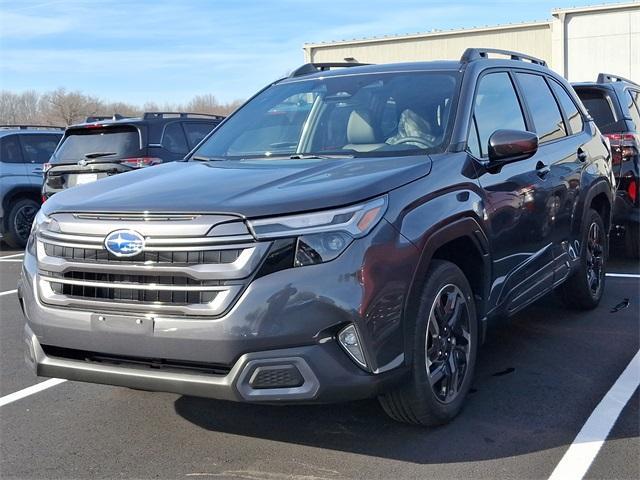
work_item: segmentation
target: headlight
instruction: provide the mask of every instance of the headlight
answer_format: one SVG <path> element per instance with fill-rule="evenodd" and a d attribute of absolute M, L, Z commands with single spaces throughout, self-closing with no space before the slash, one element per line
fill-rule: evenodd
<path fill-rule="evenodd" d="M 44 229 L 50 230 L 54 230 L 59 229 L 57 222 L 49 217 L 40 209 L 36 215 L 33 222 L 29 238 L 27 244 L 27 251 L 33 255 L 36 255 L 36 236 L 38 232 Z"/>
<path fill-rule="evenodd" d="M 354 239 L 366 236 L 379 222 L 387 209 L 387 200 L 386 195 L 358 205 L 312 213 L 253 220 L 248 221 L 249 228 L 258 240 L 278 240 L 274 245 L 266 266 L 269 273 L 284 268 L 296 267 L 327 262 L 336 258 L 349 246 Z"/>
<path fill-rule="evenodd" d="M 367 234 L 380 220 L 385 213 L 387 202 L 386 197 L 380 197 L 365 203 L 353 206 L 319 212 L 254 220 L 248 222 L 250 228 L 258 240 L 298 236 L 326 232 L 343 232 L 354 238 L 358 238 Z"/>

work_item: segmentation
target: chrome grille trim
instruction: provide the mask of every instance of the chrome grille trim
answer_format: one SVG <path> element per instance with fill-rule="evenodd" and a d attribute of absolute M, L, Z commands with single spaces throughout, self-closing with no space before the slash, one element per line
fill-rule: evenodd
<path fill-rule="evenodd" d="M 122 301 L 91 299 L 86 299 L 79 297 L 73 297 L 59 294 L 53 291 L 51 283 L 59 283 L 49 281 L 38 275 L 37 282 L 42 301 L 50 305 L 84 309 L 94 311 L 114 311 L 121 313 L 125 311 L 150 313 L 159 312 L 169 314 L 177 314 L 199 316 L 216 316 L 222 314 L 237 296 L 244 286 L 236 285 L 226 286 L 226 290 L 219 291 L 212 302 L 205 304 L 195 304 L 177 305 L 162 303 L 138 303 Z"/>
<path fill-rule="evenodd" d="M 200 217 L 201 215 L 180 214 L 170 215 L 146 214 L 143 213 L 139 214 L 129 214 L 107 213 L 100 213 L 98 214 L 73 214 L 74 218 L 85 220 L 106 220 L 111 221 L 115 220 L 134 221 L 185 221 L 194 220 Z"/>
<path fill-rule="evenodd" d="M 245 288 L 252 274 L 258 269 L 269 250 L 271 242 L 257 242 L 247 229 L 240 217 L 234 215 L 108 214 L 61 213 L 50 215 L 54 230 L 39 230 L 36 239 L 38 270 L 36 282 L 41 301 L 46 304 L 93 311 L 135 312 L 173 314 L 186 316 L 217 317 L 227 311 Z M 128 258 L 112 256 L 104 246 L 105 239 L 113 230 L 126 229 L 135 230 L 145 237 L 145 247 L 140 255 Z M 208 236 L 214 230 L 226 236 Z M 173 281 L 165 277 L 177 277 Z M 235 226 L 226 228 L 231 223 Z"/>
<path fill-rule="evenodd" d="M 204 249 L 201 247 L 208 247 L 205 249 L 220 249 L 220 244 L 227 248 L 236 243 L 243 243 L 256 241 L 251 235 L 233 235 L 235 236 L 215 237 L 145 237 L 145 251 L 191 251 Z M 53 245 L 69 247 L 92 249 L 103 249 L 105 236 L 68 234 L 48 231 L 41 231 L 39 234 L 39 239 Z"/>
<path fill-rule="evenodd" d="M 147 284 L 137 283 L 111 282 L 100 282 L 84 280 L 77 280 L 66 278 L 45 276 L 41 274 L 39 279 L 51 283 L 56 283 L 66 285 L 73 285 L 91 288 L 112 288 L 136 290 L 182 291 L 228 291 L 230 287 L 226 286 L 194 285 L 167 285 L 156 283 L 151 283 Z"/>
<path fill-rule="evenodd" d="M 200 280 L 213 279 L 227 280 L 232 279 L 244 279 L 256 270 L 269 247 L 269 243 L 255 243 L 250 246 L 242 245 L 246 247 L 240 255 L 234 262 L 226 263 L 188 265 L 172 264 L 163 265 L 156 263 L 140 263 L 134 262 L 108 263 L 71 261 L 58 257 L 48 256 L 45 251 L 42 242 L 38 242 L 38 257 L 41 270 L 62 273 L 72 270 L 82 270 L 90 272 L 103 272 L 139 274 L 152 273 L 161 275 L 168 274 L 184 274 L 194 279 Z"/>

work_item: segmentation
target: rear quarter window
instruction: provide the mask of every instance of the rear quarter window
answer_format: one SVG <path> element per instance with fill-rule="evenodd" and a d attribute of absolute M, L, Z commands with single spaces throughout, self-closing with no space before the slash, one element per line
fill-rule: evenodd
<path fill-rule="evenodd" d="M 638 103 L 640 100 L 640 92 L 629 90 L 627 90 L 625 100 L 630 115 L 635 125 L 636 131 L 640 131 L 640 106 Z"/>
<path fill-rule="evenodd" d="M 624 122 L 619 116 L 615 101 L 612 97 L 613 92 L 609 92 L 603 89 L 594 89 L 577 88 L 576 92 L 589 113 L 602 133 L 615 133 L 625 129 Z"/>
<path fill-rule="evenodd" d="M 28 135 L 22 135 L 20 141 L 22 146 L 23 156 L 26 163 L 33 163 L 42 164 L 48 162 L 56 147 L 60 139 L 60 135 L 40 134 L 30 134 Z"/>
<path fill-rule="evenodd" d="M 183 124 L 189 146 L 191 148 L 195 147 L 216 125 L 216 124 L 207 123 L 203 122 L 186 122 Z"/>
<path fill-rule="evenodd" d="M 52 163 L 72 163 L 84 159 L 86 155 L 97 154 L 112 154 L 98 157 L 103 161 L 107 161 L 133 157 L 145 156 L 140 146 L 140 134 L 136 127 L 128 125 L 126 126 L 106 127 L 74 128 L 67 130 L 62 142 L 52 158 Z"/>

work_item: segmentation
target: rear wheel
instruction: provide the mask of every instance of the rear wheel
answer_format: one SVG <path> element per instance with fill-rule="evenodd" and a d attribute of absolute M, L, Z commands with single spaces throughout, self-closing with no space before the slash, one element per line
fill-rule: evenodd
<path fill-rule="evenodd" d="M 417 315 L 413 323 L 412 368 L 410 380 L 378 398 L 388 416 L 398 421 L 429 426 L 444 424 L 456 416 L 461 409 L 472 380 L 478 343 L 478 325 L 472 291 L 462 271 L 453 263 L 436 260 L 426 274 L 427 280 L 422 293 Z"/>
<path fill-rule="evenodd" d="M 567 306 L 579 309 L 592 309 L 598 306 L 604 291 L 606 264 L 608 249 L 608 237 L 602 219 L 597 211 L 591 209 L 588 214 L 583 233 L 580 263 L 578 270 L 562 284 L 560 288 L 561 298 Z"/>
<path fill-rule="evenodd" d="M 23 198 L 14 203 L 10 208 L 7 218 L 6 232 L 3 239 L 10 246 L 14 248 L 24 248 L 27 242 L 31 229 L 33 221 L 41 205 L 31 199 Z"/>

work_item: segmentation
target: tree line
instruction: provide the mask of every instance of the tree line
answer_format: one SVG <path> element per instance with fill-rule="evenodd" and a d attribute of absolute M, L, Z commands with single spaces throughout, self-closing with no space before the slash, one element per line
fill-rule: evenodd
<path fill-rule="evenodd" d="M 137 116 L 148 111 L 162 111 L 185 112 L 227 115 L 237 108 L 243 102 L 239 100 L 228 103 L 220 103 L 213 94 L 196 95 L 190 101 L 183 104 L 178 104 L 148 102 L 141 106 L 122 102 L 107 102 L 97 97 L 85 94 L 79 91 L 69 91 L 63 87 L 47 92 L 41 93 L 31 90 L 22 92 L 0 91 L 0 125 L 18 125 L 22 124 L 64 126 L 84 122 L 87 116 L 120 114 L 124 116 Z"/>

